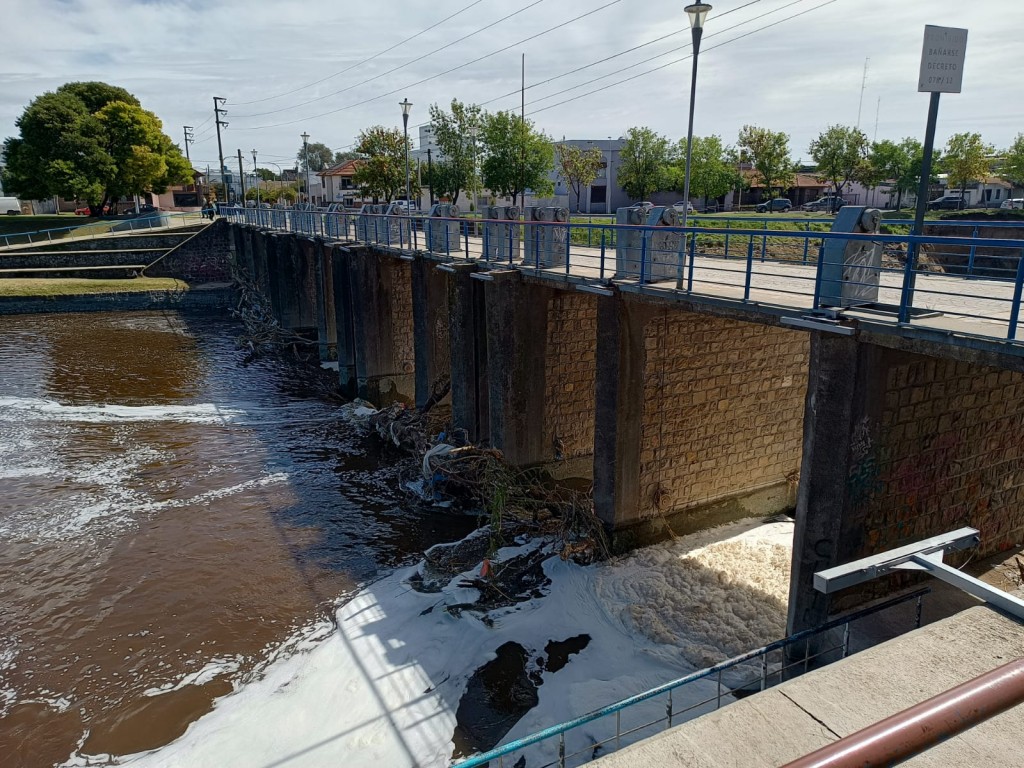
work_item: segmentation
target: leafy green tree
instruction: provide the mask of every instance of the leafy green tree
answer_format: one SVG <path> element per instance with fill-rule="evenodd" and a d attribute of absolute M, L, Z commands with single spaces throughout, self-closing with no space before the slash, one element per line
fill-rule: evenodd
<path fill-rule="evenodd" d="M 703 199 L 705 209 L 709 199 L 716 199 L 726 194 L 737 186 L 739 174 L 732 149 L 723 146 L 721 138 L 716 135 L 702 137 L 694 137 L 691 152 L 691 168 L 690 191 L 692 195 Z M 686 139 L 682 139 L 678 143 L 674 165 L 672 186 L 676 191 L 685 192 Z"/>
<path fill-rule="evenodd" d="M 995 151 L 992 146 L 984 143 L 979 133 L 959 133 L 951 136 L 948 141 L 941 160 L 941 168 L 947 173 L 950 187 L 959 188 L 963 198 L 968 183 L 982 179 L 989 173 L 991 161 L 989 156 Z"/>
<path fill-rule="evenodd" d="M 359 153 L 351 151 L 335 151 L 333 159 L 333 164 L 338 165 L 349 160 L 357 159 L 360 157 Z"/>
<path fill-rule="evenodd" d="M 300 146 L 296 156 L 297 165 L 304 173 L 307 169 L 307 159 L 308 161 L 308 170 L 313 173 L 321 171 L 335 163 L 333 150 L 325 144 L 320 142 L 309 142 L 304 146 Z"/>
<path fill-rule="evenodd" d="M 1011 184 L 1011 197 L 1013 189 L 1024 188 L 1024 132 L 1017 135 L 1013 143 L 1003 154 L 1001 163 L 998 170 L 999 176 Z"/>
<path fill-rule="evenodd" d="M 601 169 L 605 164 L 603 153 L 598 147 L 590 147 L 585 149 L 577 145 L 567 144 L 559 144 L 555 146 L 558 171 L 568 186 L 576 195 L 576 211 L 580 211 L 580 202 L 582 189 L 589 186 L 597 177 Z"/>
<path fill-rule="evenodd" d="M 262 181 L 273 181 L 277 179 L 277 174 L 273 171 L 269 169 L 263 168 L 257 168 L 256 173 Z"/>
<path fill-rule="evenodd" d="M 424 184 L 429 186 L 435 197 L 444 199 L 451 202 L 455 202 L 465 180 L 461 172 L 452 164 L 446 160 L 441 160 L 427 165 L 422 163 L 420 168 Z"/>
<path fill-rule="evenodd" d="M 912 192 L 917 188 L 923 162 L 923 146 L 919 140 L 907 136 L 898 143 L 888 140 L 873 143 L 868 158 L 869 163 L 881 179 L 891 181 L 897 194 L 896 208 L 901 209 L 904 194 Z"/>
<path fill-rule="evenodd" d="M 482 144 L 484 159 L 481 166 L 483 185 L 497 195 L 508 197 L 515 203 L 517 198 L 524 199 L 525 189 L 530 189 L 540 196 L 550 195 L 553 191 L 553 185 L 548 175 L 554 165 L 554 152 L 551 140 L 542 132 L 535 129 L 532 121 L 526 121 L 512 112 L 500 111 L 482 116 Z"/>
<path fill-rule="evenodd" d="M 431 186 L 437 191 L 442 189 L 452 203 L 457 203 L 461 190 L 476 190 L 479 185 L 477 166 L 479 151 L 477 139 L 482 129 L 484 114 L 478 106 L 464 104 L 453 98 L 450 106 L 451 112 L 446 112 L 435 104 L 430 106 L 430 119 L 434 138 L 442 158 L 433 167 L 443 166 L 434 173 L 442 181 Z"/>
<path fill-rule="evenodd" d="M 738 139 L 738 148 L 745 152 L 754 170 L 756 178 L 764 188 L 769 198 L 774 199 L 776 189 L 782 189 L 792 183 L 795 171 L 795 166 L 790 156 L 789 145 L 789 136 L 785 133 L 746 124 L 740 131 Z"/>
<path fill-rule="evenodd" d="M 406 177 L 406 144 L 402 129 L 375 126 L 360 132 L 357 143 L 357 152 L 364 157 L 364 162 L 359 163 L 353 178 L 354 183 L 362 190 L 363 194 L 371 196 L 375 201 L 382 200 L 389 201 L 398 198 L 400 193 L 404 193 Z"/>
<path fill-rule="evenodd" d="M 146 192 L 163 192 L 170 184 L 191 182 L 192 171 L 179 149 L 163 132 L 160 120 L 152 113 L 142 109 L 138 100 L 124 89 L 97 82 L 67 83 L 33 100 L 16 122 L 20 136 L 7 138 L 2 147 L 6 166 L 4 181 L 9 192 L 29 199 L 42 199 L 56 195 L 88 202 L 94 216 L 119 197 Z"/>
<path fill-rule="evenodd" d="M 669 140 L 646 127 L 638 128 L 634 127 L 627 131 L 625 141 L 620 153 L 619 183 L 630 197 L 640 201 L 646 198 L 652 193 L 667 186 L 670 180 L 669 167 L 671 157 Z"/>
<path fill-rule="evenodd" d="M 817 175 L 820 180 L 829 182 L 835 191 L 835 196 L 841 196 L 844 187 L 855 175 L 867 156 L 868 142 L 866 135 L 857 128 L 839 125 L 831 125 L 810 143 L 809 151 L 817 166 Z"/>

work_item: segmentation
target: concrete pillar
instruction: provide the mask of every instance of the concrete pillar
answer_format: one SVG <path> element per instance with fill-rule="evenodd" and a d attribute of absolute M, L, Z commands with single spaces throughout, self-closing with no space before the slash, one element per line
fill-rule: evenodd
<path fill-rule="evenodd" d="M 415 403 L 417 408 L 423 408 L 434 394 L 435 389 L 451 382 L 451 357 L 449 343 L 451 336 L 448 303 L 449 299 L 448 274 L 437 269 L 437 262 L 418 256 L 411 262 L 412 285 L 415 373 Z"/>
<path fill-rule="evenodd" d="M 267 249 L 270 236 L 266 233 L 258 233 L 253 236 L 252 272 L 250 276 L 257 290 L 269 299 L 269 289 L 267 255 Z"/>
<path fill-rule="evenodd" d="M 489 424 L 491 444 L 502 451 L 509 462 L 516 465 L 527 465 L 542 462 L 550 456 L 550 446 L 544 445 L 545 381 L 545 358 L 547 343 L 548 304 L 554 290 L 534 284 L 526 285 L 519 271 L 490 272 L 494 280 L 487 283 L 486 294 L 487 360 L 489 380 Z"/>
<path fill-rule="evenodd" d="M 644 326 L 656 310 L 652 307 L 636 302 L 624 302 L 618 295 L 598 298 L 595 398 L 594 485 L 594 510 L 609 531 L 640 521 L 640 466 L 644 365 Z"/>
<path fill-rule="evenodd" d="M 412 352 L 413 340 L 411 273 L 408 263 L 394 257 L 363 248 L 351 250 L 348 260 L 349 294 L 352 314 L 353 350 L 358 395 L 380 406 L 399 400 L 411 402 L 415 392 Z"/>
<path fill-rule="evenodd" d="M 319 357 L 322 362 L 335 359 L 337 341 L 335 319 L 332 268 L 332 248 L 321 239 L 317 239 L 314 249 L 314 282 L 316 294 L 316 321 Z"/>
<path fill-rule="evenodd" d="M 849 513 L 853 465 L 861 460 L 862 447 L 876 431 L 886 383 L 878 360 L 885 351 L 849 337 L 823 332 L 811 332 L 809 376 L 805 405 L 803 452 L 797 500 L 787 634 L 818 626 L 828 620 L 830 599 L 813 588 L 813 573 L 841 563 L 844 553 L 853 550 L 851 539 L 861 535 L 850 529 Z"/>
<path fill-rule="evenodd" d="M 288 249 L 286 245 L 288 236 L 272 234 L 265 237 L 267 271 L 266 282 L 267 295 L 270 301 L 272 311 L 279 324 L 283 324 L 285 308 L 285 301 L 283 296 L 284 282 L 282 275 L 282 262 L 287 260 L 280 255 Z"/>
<path fill-rule="evenodd" d="M 464 429 L 470 442 L 483 442 L 489 433 L 490 364 L 486 314 L 487 293 L 482 282 L 471 277 L 477 270 L 476 264 L 455 263 L 442 266 L 447 275 L 448 290 L 449 342 L 452 407 L 452 424 L 455 429 Z"/>
<path fill-rule="evenodd" d="M 342 393 L 348 397 L 356 397 L 358 393 L 355 358 L 354 320 L 353 303 L 351 288 L 351 273 L 350 260 L 353 256 L 349 247 L 337 245 L 333 247 L 331 262 L 332 266 L 331 274 L 333 290 L 337 352 L 339 367 L 339 382 Z"/>
<path fill-rule="evenodd" d="M 298 313 L 294 327 L 299 330 L 309 332 L 314 331 L 318 328 L 317 305 L 319 292 L 316 275 L 316 258 L 320 247 L 316 240 L 306 237 L 296 238 L 296 246 L 293 252 L 293 265 L 298 301 L 297 307 Z"/>

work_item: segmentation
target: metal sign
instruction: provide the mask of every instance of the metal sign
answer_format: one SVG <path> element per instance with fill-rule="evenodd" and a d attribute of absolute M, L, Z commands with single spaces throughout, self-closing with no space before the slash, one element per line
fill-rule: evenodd
<path fill-rule="evenodd" d="M 945 93 L 961 93 L 964 63 L 968 30 L 927 25 L 925 29 L 918 92 Z"/>

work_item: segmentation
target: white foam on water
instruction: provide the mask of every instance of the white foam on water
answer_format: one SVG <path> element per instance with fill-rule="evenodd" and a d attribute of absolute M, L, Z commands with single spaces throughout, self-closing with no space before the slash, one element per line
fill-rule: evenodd
<path fill-rule="evenodd" d="M 230 424 L 253 420 L 252 411 L 261 409 L 250 403 L 174 405 L 132 406 L 111 404 L 91 405 L 66 405 L 50 399 L 15 397 L 0 397 L 0 418 L 7 420 L 16 418 L 20 420 L 99 423 L 120 422 L 167 422 L 209 424 Z"/>
<path fill-rule="evenodd" d="M 204 685 L 221 676 L 237 672 L 245 658 L 241 656 L 236 656 L 213 659 L 197 671 L 187 674 L 175 683 L 170 683 L 157 687 L 147 689 L 143 692 L 143 696 L 152 697 L 179 690 L 191 685 L 199 686 Z"/>
<path fill-rule="evenodd" d="M 704 604 L 705 621 L 694 629 L 681 622 L 679 638 L 638 631 L 633 607 L 678 617 L 689 603 L 722 599 L 699 570 L 720 574 L 717 580 L 756 593 L 761 583 L 774 592 L 776 581 L 760 572 L 775 565 L 776 544 L 784 548 L 793 526 L 752 521 L 649 548 L 635 555 L 584 568 L 552 557 L 542 566 L 551 583 L 545 596 L 490 612 L 488 623 L 469 610 L 456 615 L 445 610 L 471 596 L 461 583 L 477 574 L 479 566 L 453 578 L 439 593 L 418 593 L 407 585 L 416 568 L 402 569 L 366 588 L 336 611 L 336 629 L 324 626 L 272 662 L 256 678 L 217 701 L 213 711 L 197 721 L 175 742 L 151 752 L 115 758 L 83 755 L 78 749 L 65 765 L 87 765 L 96 760 L 152 768 L 224 768 L 271 764 L 281 766 L 344 765 L 350 768 L 415 765 L 424 768 L 447 766 L 452 756 L 456 709 L 471 676 L 503 643 L 513 641 L 525 646 L 532 659 L 544 653 L 545 643 L 587 633 L 592 641 L 559 672 L 545 673 L 538 691 L 539 703 L 516 724 L 503 741 L 521 737 L 676 678 L 695 669 L 687 660 L 689 645 L 730 645 L 736 630 L 730 620 L 724 623 L 720 639 L 713 636 L 715 603 Z M 662 715 L 665 701 L 654 699 L 622 712 L 624 730 Z M 582 749 L 589 738 L 607 738 L 611 723 L 602 721 L 568 733 L 567 749 Z M 676 696 L 677 709 L 716 696 L 714 681 L 700 681 Z M 664 587 L 646 591 L 632 588 L 630 583 L 647 578 L 652 570 L 674 574 L 653 577 Z M 529 762 L 554 758 L 556 741 L 532 747 Z M 505 560 L 540 544 L 500 550 L 496 560 Z M 696 585 L 671 594 L 670 587 L 686 587 L 684 575 L 697 576 Z M 767 632 L 774 626 L 765 616 L 751 618 Z M 728 540 L 729 548 L 716 545 L 715 538 Z M 692 560 L 681 570 L 673 561 Z"/>

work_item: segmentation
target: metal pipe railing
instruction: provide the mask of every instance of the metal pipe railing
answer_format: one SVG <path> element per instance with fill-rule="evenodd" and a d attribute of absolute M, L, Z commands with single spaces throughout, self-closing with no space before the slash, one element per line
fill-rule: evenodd
<path fill-rule="evenodd" d="M 890 766 L 900 763 L 1013 707 L 1024 702 L 1024 659 L 1017 659 L 830 744 L 812 753 L 787 764 L 784 768 L 830 768 Z"/>

